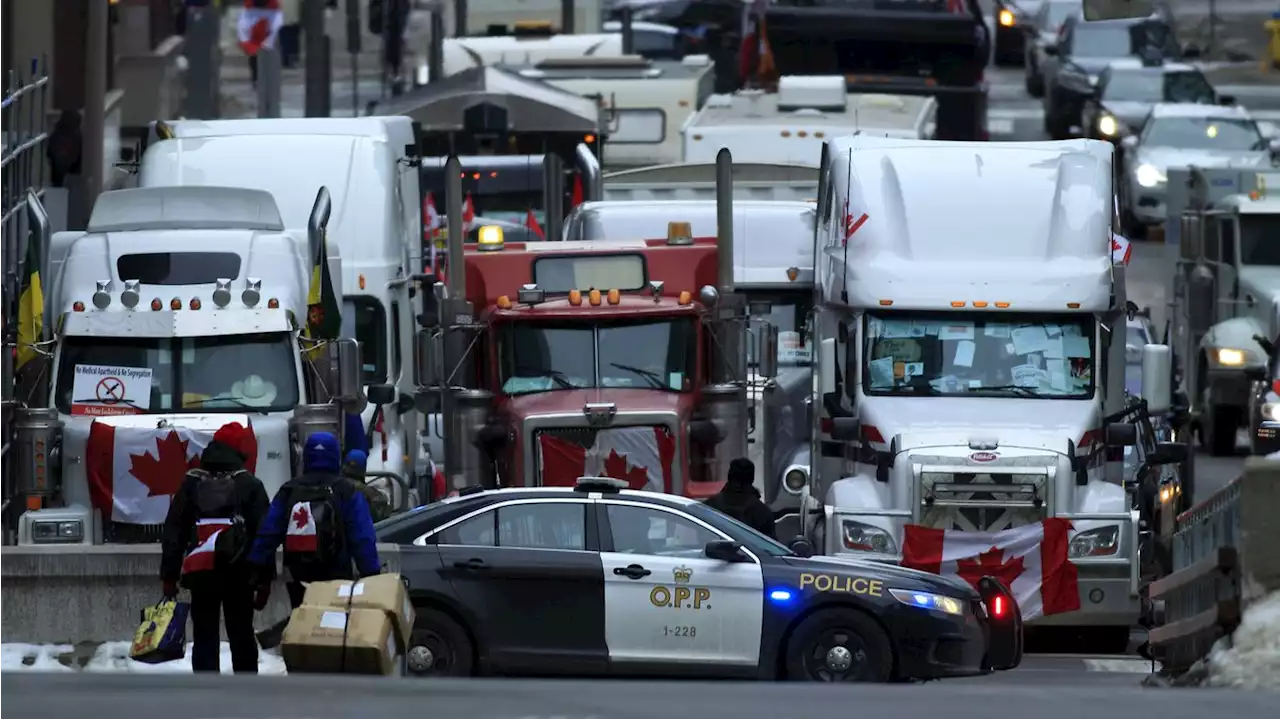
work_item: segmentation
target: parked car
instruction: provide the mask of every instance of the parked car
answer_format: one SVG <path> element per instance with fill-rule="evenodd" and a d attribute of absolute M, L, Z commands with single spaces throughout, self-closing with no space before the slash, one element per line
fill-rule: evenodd
<path fill-rule="evenodd" d="M 1219 96 L 1202 72 L 1193 66 L 1182 63 L 1147 63 L 1131 58 L 1113 62 L 1100 73 L 1094 94 L 1086 99 L 1082 115 L 1083 134 L 1088 138 L 1106 140 L 1117 143 L 1125 136 L 1139 134 L 1153 107 L 1161 103 L 1218 104 L 1233 105 L 1236 101 L 1231 96 Z"/>
<path fill-rule="evenodd" d="M 1047 56 L 1046 47 L 1057 43 L 1061 32 L 1067 19 L 1080 14 L 1082 10 L 1081 0 L 1043 0 L 1036 12 L 1022 27 L 1026 35 L 1024 43 L 1024 75 L 1027 92 L 1033 97 L 1042 97 L 1044 92 L 1044 78 L 1042 72 Z"/>
<path fill-rule="evenodd" d="M 1257 368 L 1249 403 L 1250 431 L 1250 450 L 1253 455 L 1264 456 L 1280 451 L 1280 353 L 1275 342 L 1263 337 L 1255 337 L 1259 344 L 1267 351 L 1269 358 L 1266 368 Z"/>
<path fill-rule="evenodd" d="M 1015 66 L 1024 62 L 1026 46 L 1029 34 L 1028 27 L 1046 0 L 993 0 L 994 34 L 994 60 L 997 65 Z"/>
<path fill-rule="evenodd" d="M 1044 46 L 1046 57 L 1041 67 L 1045 86 L 1043 98 L 1045 131 L 1052 139 L 1065 139 L 1081 133 L 1081 117 L 1086 100 L 1092 96 L 1101 72 L 1114 61 L 1127 58 L 1141 58 L 1147 63 L 1181 59 L 1185 53 L 1177 41 L 1172 27 L 1162 19 L 1154 18 L 1085 22 L 1076 14 L 1065 20 L 1058 42 Z"/>

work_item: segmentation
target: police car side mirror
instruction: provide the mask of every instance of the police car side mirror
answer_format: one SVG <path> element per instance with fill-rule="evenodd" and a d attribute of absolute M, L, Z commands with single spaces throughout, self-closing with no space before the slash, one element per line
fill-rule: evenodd
<path fill-rule="evenodd" d="M 798 536 L 791 541 L 788 545 L 792 552 L 798 556 L 804 558 L 812 557 L 814 553 L 814 547 L 804 536 Z"/>
<path fill-rule="evenodd" d="M 742 550 L 742 546 L 739 542 L 723 541 L 714 541 L 707 543 L 704 551 L 707 558 L 728 562 L 738 562 L 745 561 L 746 557 Z"/>

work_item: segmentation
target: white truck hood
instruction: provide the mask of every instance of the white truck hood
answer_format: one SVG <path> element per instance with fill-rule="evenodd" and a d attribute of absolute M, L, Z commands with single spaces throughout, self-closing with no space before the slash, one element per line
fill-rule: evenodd
<path fill-rule="evenodd" d="M 898 452 L 935 447 L 966 447 L 973 443 L 996 443 L 999 449 L 1011 448 L 1067 454 L 1069 440 L 1079 446 L 1087 431 L 1097 427 L 1100 419 L 1098 403 L 1090 400 L 1003 398 L 922 397 L 865 397 L 861 409 L 862 424 L 874 426 L 887 444 L 899 435 Z"/>

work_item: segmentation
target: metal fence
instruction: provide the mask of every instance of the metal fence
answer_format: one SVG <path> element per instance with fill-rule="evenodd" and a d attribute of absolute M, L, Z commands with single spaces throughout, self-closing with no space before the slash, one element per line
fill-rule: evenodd
<path fill-rule="evenodd" d="M 8 516 L 16 478 L 13 470 L 13 419 L 17 404 L 15 397 L 15 357 L 18 323 L 18 298 L 21 285 L 26 243 L 26 201 L 30 191 L 42 198 L 48 177 L 45 154 L 47 140 L 49 79 L 46 59 L 32 58 L 26 73 L 19 70 L 11 71 L 6 81 L 2 104 L 3 120 L 3 146 L 0 159 L 3 181 L 0 187 L 0 206 L 3 210 L 2 223 L 2 250 L 3 296 L 0 300 L 0 314 L 3 318 L 3 347 L 0 372 L 3 397 L 0 407 L 4 427 L 1 454 L 3 465 L 3 514 Z"/>

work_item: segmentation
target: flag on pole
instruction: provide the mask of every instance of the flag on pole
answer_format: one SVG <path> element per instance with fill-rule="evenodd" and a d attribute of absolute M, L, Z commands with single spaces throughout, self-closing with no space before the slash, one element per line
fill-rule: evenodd
<path fill-rule="evenodd" d="M 323 232 L 314 261 L 308 297 L 308 306 L 306 336 L 313 341 L 335 339 L 341 335 L 341 312 L 331 278 L 327 254 L 327 232 Z"/>
<path fill-rule="evenodd" d="M 526 221 L 526 227 L 540 239 L 544 240 L 546 239 L 545 234 L 539 223 L 533 210 L 529 209 L 527 212 Z"/>
<path fill-rule="evenodd" d="M 245 0 L 244 5 L 240 12 L 237 24 L 237 39 L 241 48 L 247 56 L 254 57 L 262 48 L 274 48 L 278 34 L 283 24 L 283 13 L 278 0 Z"/>
<path fill-rule="evenodd" d="M 18 306 L 17 351 L 16 369 L 20 369 L 28 362 L 38 356 L 34 345 L 39 342 L 42 334 L 44 309 L 43 300 L 43 291 L 40 273 L 40 259 L 42 253 L 38 236 L 32 232 L 28 239 Z"/>

